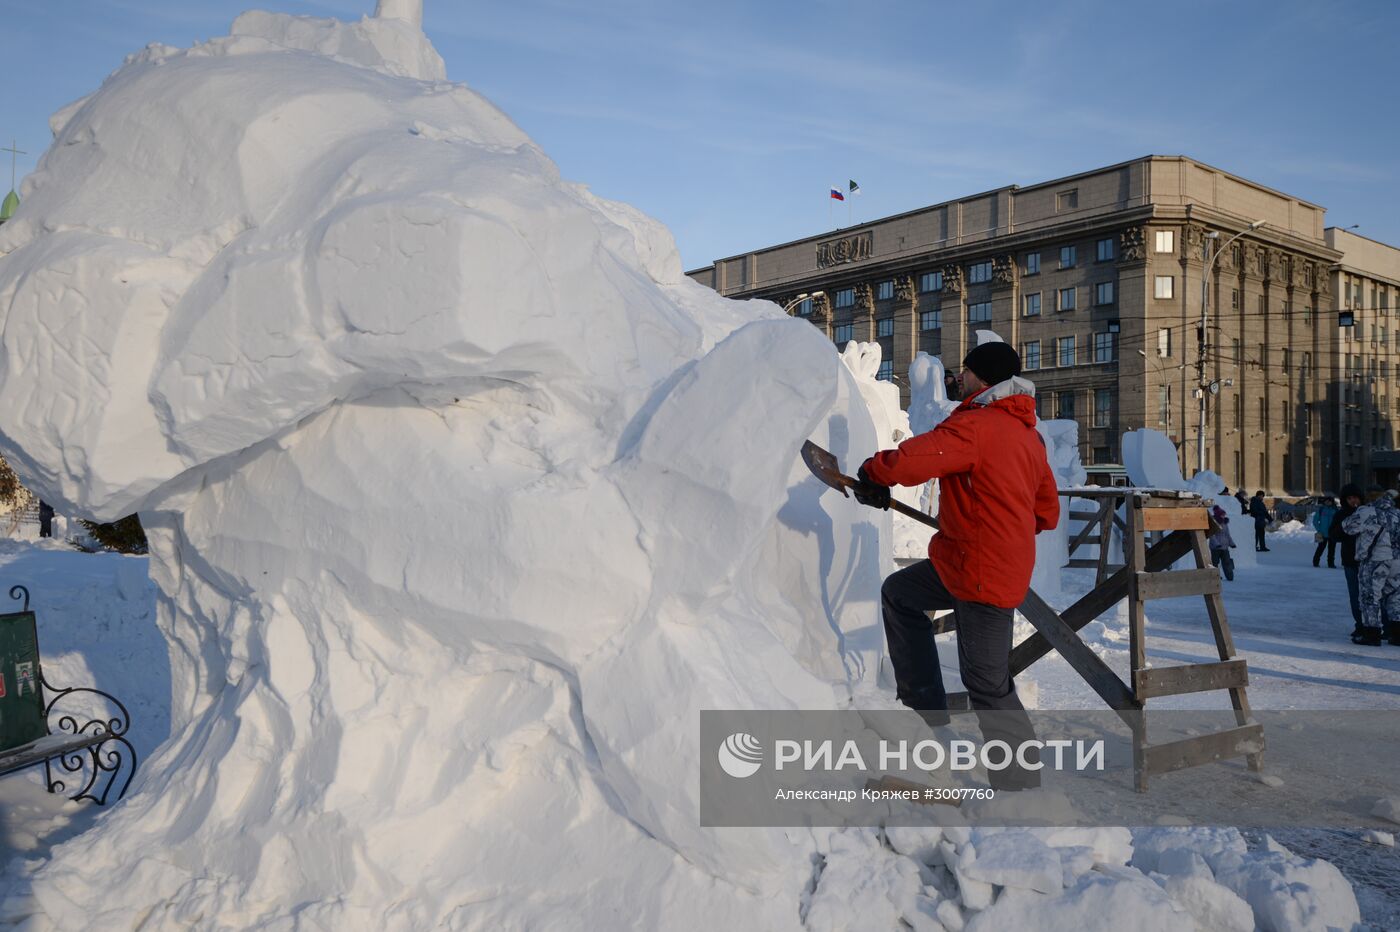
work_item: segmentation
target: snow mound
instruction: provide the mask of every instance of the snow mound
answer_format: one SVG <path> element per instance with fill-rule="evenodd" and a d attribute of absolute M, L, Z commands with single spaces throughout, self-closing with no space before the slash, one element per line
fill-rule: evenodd
<path fill-rule="evenodd" d="M 809 436 L 845 461 L 877 448 L 877 432 L 853 379 L 819 332 L 764 302 L 730 302 L 684 278 L 671 236 L 656 222 L 570 182 L 508 118 L 469 88 L 444 82 L 441 61 L 417 26 L 415 0 L 383 0 L 380 17 L 352 23 L 249 12 L 225 36 L 186 50 L 148 47 L 54 121 L 56 140 L 26 184 L 22 208 L 0 231 L 0 447 L 44 500 L 104 520 L 140 510 L 171 663 L 171 737 L 144 767 L 127 801 L 24 878 L 39 911 L 60 928 L 196 924 L 411 928 L 612 927 L 620 915 L 639 926 L 792 926 L 813 846 L 779 831 L 711 832 L 698 828 L 698 711 L 703 708 L 827 708 L 873 671 L 876 644 L 850 645 L 846 633 L 870 625 L 885 559 L 869 512 L 812 479 L 796 454 Z"/>

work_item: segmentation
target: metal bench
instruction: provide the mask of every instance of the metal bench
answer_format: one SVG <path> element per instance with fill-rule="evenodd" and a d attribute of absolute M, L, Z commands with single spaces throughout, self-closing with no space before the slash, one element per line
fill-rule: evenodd
<path fill-rule="evenodd" d="M 124 796 L 137 767 L 137 754 L 125 736 L 131 719 L 124 705 L 110 694 L 88 687 L 55 688 L 45 678 L 40 661 L 35 614 L 29 608 L 29 593 L 23 585 L 10 588 L 10 598 L 23 601 L 21 611 L 0 615 L 0 776 L 42 764 L 45 771 L 45 785 L 50 793 L 65 793 L 73 786 L 72 800 L 89 799 L 102 806 L 116 786 L 116 799 Z M 94 705 L 104 709 L 96 718 L 91 715 Z"/>

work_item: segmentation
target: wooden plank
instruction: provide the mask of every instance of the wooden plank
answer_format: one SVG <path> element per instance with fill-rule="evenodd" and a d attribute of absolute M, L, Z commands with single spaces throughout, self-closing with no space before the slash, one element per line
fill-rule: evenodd
<path fill-rule="evenodd" d="M 1099 511 L 1070 511 L 1067 516 L 1069 520 L 1093 521 L 1098 519 Z"/>
<path fill-rule="evenodd" d="M 1144 508 L 1142 513 L 1143 527 L 1145 531 L 1157 531 L 1182 529 L 1193 530 L 1197 529 L 1204 530 L 1209 528 L 1210 524 L 1209 514 L 1203 507 L 1192 507 L 1186 508 Z"/>
<path fill-rule="evenodd" d="M 1144 750 L 1144 774 L 1160 774 L 1233 757 L 1260 754 L 1264 748 L 1263 725 L 1252 723 L 1217 733 L 1189 738 L 1154 746 L 1149 745 Z"/>
<path fill-rule="evenodd" d="M 1098 557 L 1092 558 L 1074 558 L 1068 561 L 1064 566 L 1068 568 L 1086 568 L 1097 569 L 1100 564 Z M 1111 573 L 1122 568 L 1122 564 L 1111 563 L 1107 565 Z"/>
<path fill-rule="evenodd" d="M 1143 601 L 1186 596 L 1219 594 L 1221 590 L 1220 574 L 1214 567 L 1202 569 L 1146 573 L 1142 571 L 1136 575 L 1137 598 Z"/>
<path fill-rule="evenodd" d="M 1145 573 L 1146 563 L 1140 502 L 1134 496 L 1126 499 L 1126 517 L 1128 528 L 1124 543 L 1126 570 L 1129 574 L 1129 661 L 1130 681 L 1135 678 L 1137 672 L 1145 667 L 1145 615 L 1142 588 L 1144 578 L 1154 574 Z"/>
<path fill-rule="evenodd" d="M 1112 522 L 1116 513 L 1115 502 L 1111 500 L 1105 500 L 1100 512 L 1098 535 L 1099 539 L 1108 543 L 1101 543 L 1098 554 L 1099 560 L 1096 569 L 1096 584 L 1100 584 L 1112 573 L 1109 560 L 1112 538 Z"/>
<path fill-rule="evenodd" d="M 1072 631 L 1080 630 L 1127 596 L 1129 583 L 1127 568 L 1118 570 L 1106 580 L 1087 593 L 1059 616 Z M 1147 571 L 1158 571 L 1168 568 L 1191 549 L 1190 533 L 1177 531 L 1170 534 L 1147 551 Z M 1037 633 L 1016 645 L 1011 653 L 1011 668 L 1013 676 L 1022 672 L 1053 649 L 1043 636 Z"/>
<path fill-rule="evenodd" d="M 1142 709 L 1131 691 L 1103 660 L 1089 648 L 1052 608 L 1031 590 L 1019 610 L 1046 640 L 1051 644 L 1110 707 L 1119 711 L 1134 711 Z"/>
<path fill-rule="evenodd" d="M 1175 695 L 1210 690 L 1244 688 L 1248 682 L 1247 666 L 1244 660 L 1237 659 L 1216 663 L 1205 663 L 1143 669 L 1138 671 L 1134 681 L 1134 694 L 1139 701 L 1160 696 Z"/>

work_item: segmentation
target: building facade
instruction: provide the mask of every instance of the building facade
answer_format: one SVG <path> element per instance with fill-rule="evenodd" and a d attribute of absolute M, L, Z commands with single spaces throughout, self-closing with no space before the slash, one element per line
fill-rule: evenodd
<path fill-rule="evenodd" d="M 1073 418 L 1080 423 L 1081 457 L 1086 464 L 1117 462 L 1122 432 L 1141 427 L 1158 428 L 1177 442 L 1186 476 L 1194 473 L 1204 438 L 1205 463 L 1230 485 L 1294 496 L 1335 489 L 1344 480 L 1368 481 L 1385 460 L 1371 453 L 1391 447 L 1400 398 L 1387 388 L 1393 352 L 1385 320 L 1400 291 L 1400 250 L 1324 226 L 1324 208 L 1187 158 L 1152 156 L 1028 187 L 1008 187 L 729 258 L 687 274 L 728 297 L 772 299 L 811 321 L 839 345 L 851 339 L 881 342 L 886 363 L 881 375 L 898 383 L 908 404 L 907 369 L 919 351 L 940 356 L 954 371 L 981 329 L 992 329 L 1019 349 L 1044 418 Z M 1342 326 L 1345 306 L 1356 308 L 1356 326 Z"/>

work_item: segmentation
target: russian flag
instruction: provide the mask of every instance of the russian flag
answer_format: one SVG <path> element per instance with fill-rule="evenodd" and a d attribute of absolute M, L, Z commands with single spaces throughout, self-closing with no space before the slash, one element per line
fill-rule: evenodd
<path fill-rule="evenodd" d="M 830 198 L 835 200 L 844 201 L 845 197 L 838 187 L 832 186 L 830 189 Z"/>

